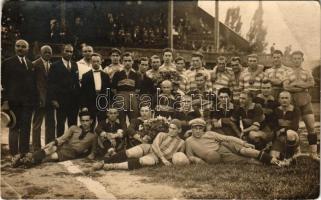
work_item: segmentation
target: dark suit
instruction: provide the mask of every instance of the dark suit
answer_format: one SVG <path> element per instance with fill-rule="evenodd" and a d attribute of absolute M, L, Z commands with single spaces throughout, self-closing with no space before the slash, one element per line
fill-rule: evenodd
<path fill-rule="evenodd" d="M 27 58 L 26 61 L 27 66 L 23 65 L 17 56 L 14 56 L 9 58 L 2 63 L 2 77 L 1 82 L 3 89 L 3 100 L 8 101 L 10 109 L 15 113 L 17 123 L 15 127 L 9 129 L 9 146 L 10 152 L 13 156 L 19 153 L 25 153 L 29 152 L 30 133 L 32 113 L 35 105 L 38 101 L 38 95 L 36 85 L 36 81 L 35 70 L 33 65 Z"/>
<path fill-rule="evenodd" d="M 98 72 L 94 72 L 91 70 L 83 74 L 81 82 L 81 107 L 87 107 L 90 112 L 91 112 L 95 120 L 97 116 L 98 121 L 105 119 L 106 119 L 106 110 L 107 106 L 110 101 L 108 98 L 107 93 L 107 88 L 109 88 L 109 94 L 111 91 L 111 84 L 110 79 L 108 75 L 102 71 Z M 99 73 L 101 78 L 101 87 L 100 91 L 96 91 L 95 86 L 94 77 L 93 73 Z M 96 100 L 98 95 L 102 95 L 105 97 L 100 98 L 99 103 L 100 104 L 96 106 Z"/>
<path fill-rule="evenodd" d="M 71 61 L 71 70 L 69 71 L 66 67 L 61 58 L 57 62 L 53 63 L 49 71 L 49 77 L 48 81 L 49 87 L 49 99 L 57 101 L 59 103 L 59 107 L 56 111 L 57 127 L 57 138 L 64 134 L 66 118 L 67 119 L 69 127 L 73 125 L 77 125 L 77 118 L 79 106 L 79 94 L 80 88 L 78 78 L 78 68 L 75 62 Z"/>
<path fill-rule="evenodd" d="M 45 68 L 44 62 L 40 58 L 32 62 L 35 68 L 37 87 L 39 94 L 39 106 L 37 106 L 34 115 L 33 120 L 32 143 L 34 150 L 37 150 L 41 148 L 41 126 L 45 116 L 45 143 L 47 144 L 55 139 L 55 128 L 54 109 L 51 103 L 48 99 L 48 76 L 49 72 Z"/>
<path fill-rule="evenodd" d="M 156 96 L 157 90 L 156 83 L 152 80 L 154 79 L 149 78 L 146 74 L 146 73 L 142 75 L 139 71 L 138 73 L 141 78 L 140 83 L 140 89 L 139 98 L 140 102 L 147 102 L 151 101 L 151 105 L 152 109 L 153 107 L 156 103 Z"/>

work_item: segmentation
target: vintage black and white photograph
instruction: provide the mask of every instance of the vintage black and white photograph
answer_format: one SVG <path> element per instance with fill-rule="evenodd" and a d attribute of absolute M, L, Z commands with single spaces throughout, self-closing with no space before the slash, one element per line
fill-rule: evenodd
<path fill-rule="evenodd" d="M 2 0 L 1 5 L 1 105 L 1 199 L 238 199 L 318 199 L 320 191 L 320 3 L 316 1 L 286 1 L 166 0 L 162 1 L 124 0 L 120 1 L 60 0 Z"/>

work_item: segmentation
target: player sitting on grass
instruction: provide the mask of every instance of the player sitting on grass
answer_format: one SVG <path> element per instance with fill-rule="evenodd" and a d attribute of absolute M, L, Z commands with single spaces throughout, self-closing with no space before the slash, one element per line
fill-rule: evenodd
<path fill-rule="evenodd" d="M 33 153 L 28 153 L 26 157 L 22 158 L 20 161 L 21 164 L 25 164 L 27 167 L 31 167 L 33 165 L 39 164 L 46 161 L 64 161 L 78 158 L 91 149 L 91 154 L 87 157 L 93 158 L 93 152 L 95 148 L 95 144 L 97 139 L 97 137 L 91 129 L 91 125 L 93 121 L 92 117 L 88 111 L 83 111 L 79 114 L 81 126 L 71 126 L 63 135 L 52 142 L 47 144 L 44 148 L 40 150 Z"/>
<path fill-rule="evenodd" d="M 121 128 L 118 117 L 119 114 L 116 108 L 110 108 L 107 113 L 107 119 L 99 122 L 95 130 L 95 131 L 98 135 L 99 136 L 97 141 L 98 143 L 97 147 L 98 147 L 97 151 L 98 155 L 99 153 L 105 155 L 105 157 L 107 157 L 116 153 L 124 149 L 125 147 L 125 142 L 123 130 Z"/>
<path fill-rule="evenodd" d="M 237 136 L 237 132 L 239 131 L 237 127 L 231 120 L 231 116 L 234 111 L 234 106 L 232 102 L 231 103 L 232 97 L 232 93 L 229 88 L 224 88 L 224 87 L 219 89 L 217 93 L 218 97 L 218 102 L 214 109 L 210 112 L 209 119 L 205 119 L 208 121 L 207 126 L 208 124 L 207 130 L 211 130 L 225 135 L 230 135 L 238 137 Z"/>
<path fill-rule="evenodd" d="M 152 144 L 141 144 L 125 151 L 120 152 L 108 159 L 106 159 L 101 163 L 96 163 L 91 170 L 95 170 L 104 169 L 106 170 L 117 169 L 131 170 L 140 168 L 144 166 L 152 166 L 158 164 L 160 160 L 163 164 L 168 166 L 173 164 L 170 161 L 172 160 L 173 156 L 176 152 L 184 152 L 185 147 L 184 142 L 178 135 L 181 130 L 181 123 L 178 119 L 173 119 L 170 123 L 168 133 L 161 132 L 157 135 Z"/>
<path fill-rule="evenodd" d="M 206 123 L 202 118 L 197 118 L 190 121 L 190 123 L 192 130 L 192 136 L 187 139 L 185 143 L 186 147 L 186 152 L 187 156 L 192 163 L 211 163 L 211 164 L 220 162 L 229 163 L 244 163 L 259 164 L 261 163 L 278 165 L 279 161 L 263 151 L 259 151 L 254 149 L 254 145 L 248 143 L 238 138 L 232 136 L 228 136 L 222 135 L 212 131 L 205 132 Z"/>
<path fill-rule="evenodd" d="M 291 104 L 291 95 L 288 91 L 284 91 L 279 94 L 279 100 L 280 106 L 276 108 L 273 114 L 274 118 L 275 116 L 274 125 L 276 136 L 273 141 L 272 148 L 270 154 L 272 157 L 283 160 L 284 159 L 291 159 L 294 155 L 299 153 L 299 136 L 297 132 L 299 126 L 300 114 L 300 110 Z"/>
<path fill-rule="evenodd" d="M 245 140 L 252 144 L 254 144 L 256 149 L 262 150 L 268 142 L 272 141 L 273 137 L 272 131 L 266 130 L 262 122 L 264 121 L 265 116 L 261 105 L 253 102 L 253 94 L 249 92 L 241 92 L 239 99 L 240 106 L 234 110 L 233 115 L 232 113 L 231 119 L 235 124 L 241 126 L 241 132 L 236 134 L 241 138 Z"/>

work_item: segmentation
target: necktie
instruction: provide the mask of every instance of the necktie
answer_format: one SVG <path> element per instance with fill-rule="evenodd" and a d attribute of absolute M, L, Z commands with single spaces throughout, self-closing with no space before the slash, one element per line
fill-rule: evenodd
<path fill-rule="evenodd" d="M 71 71 L 71 66 L 70 68 L 69 60 L 67 63 L 67 67 L 68 71 Z"/>
<path fill-rule="evenodd" d="M 28 71 L 28 67 L 25 62 L 23 58 L 21 58 L 21 62 L 26 68 Z"/>
<path fill-rule="evenodd" d="M 45 70 L 47 74 L 49 70 L 49 62 L 47 60 L 45 63 Z"/>

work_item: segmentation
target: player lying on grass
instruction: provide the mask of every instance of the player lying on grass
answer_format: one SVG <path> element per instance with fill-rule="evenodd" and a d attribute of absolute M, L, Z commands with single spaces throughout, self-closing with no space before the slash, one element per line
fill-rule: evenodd
<path fill-rule="evenodd" d="M 222 135 L 212 131 L 205 132 L 206 123 L 202 118 L 197 118 L 190 121 L 190 123 L 192 130 L 192 136 L 187 139 L 185 143 L 186 147 L 186 152 L 187 156 L 192 163 L 216 163 L 220 162 L 229 163 L 248 163 L 259 164 L 261 163 L 278 165 L 279 161 L 263 151 L 259 151 L 254 149 L 254 145 L 248 143 L 238 138 L 232 136 L 228 136 Z"/>
<path fill-rule="evenodd" d="M 170 123 L 168 133 L 161 132 L 157 135 L 152 144 L 141 144 L 137 146 L 131 148 L 125 151 L 120 152 L 113 156 L 109 158 L 104 160 L 104 162 L 98 163 L 95 164 L 90 171 L 102 169 L 109 170 L 114 169 L 118 169 L 131 170 L 140 168 L 144 166 L 152 166 L 157 164 L 161 161 L 166 166 L 172 165 L 171 161 L 173 156 L 177 152 L 184 152 L 185 146 L 184 142 L 178 135 L 181 130 L 181 123 L 178 119 L 173 119 Z"/>
<path fill-rule="evenodd" d="M 28 153 L 27 156 L 19 160 L 19 164 L 25 165 L 28 167 L 39 164 L 46 161 L 62 161 L 74 159 L 79 158 L 91 149 L 91 152 L 88 157 L 92 158 L 94 148 L 95 150 L 94 144 L 96 143 L 97 137 L 91 129 L 91 125 L 93 121 L 92 117 L 88 111 L 83 111 L 79 114 L 81 126 L 71 126 L 63 135 L 52 142 L 47 144 L 45 147 L 40 150 L 33 153 Z"/>

